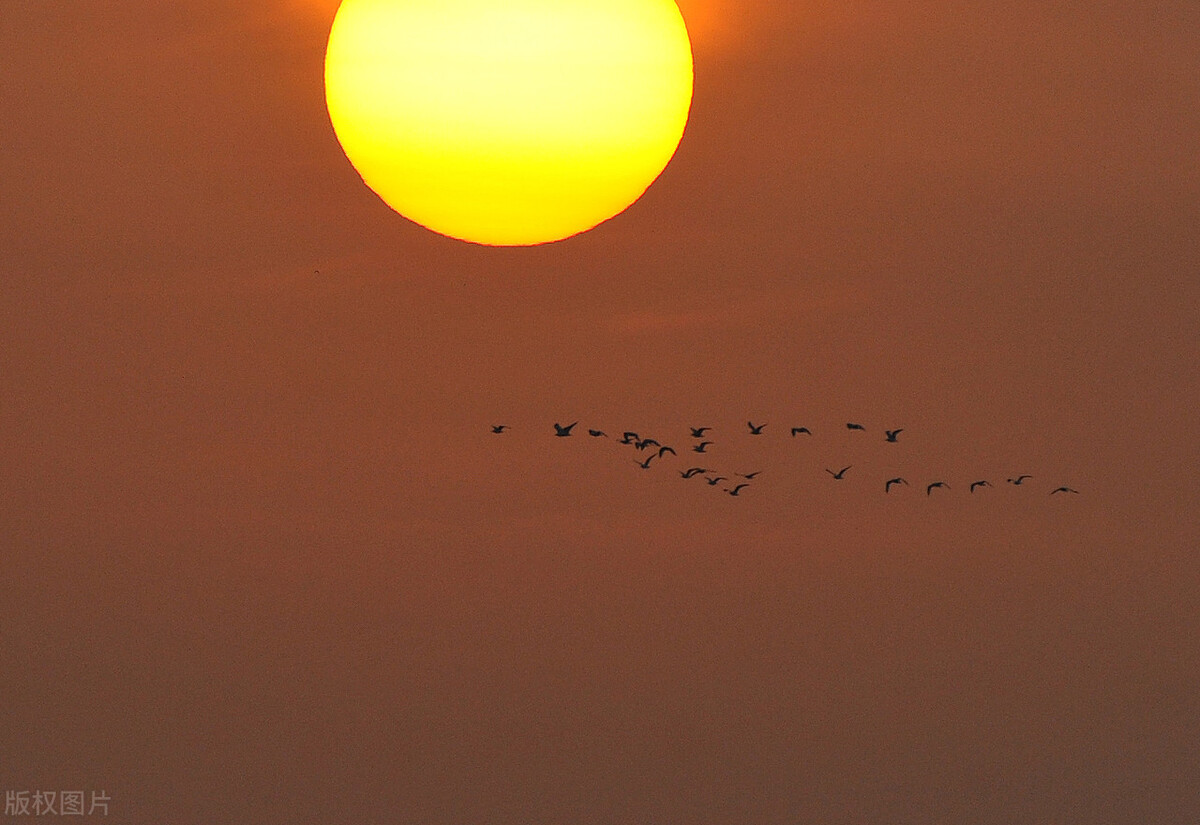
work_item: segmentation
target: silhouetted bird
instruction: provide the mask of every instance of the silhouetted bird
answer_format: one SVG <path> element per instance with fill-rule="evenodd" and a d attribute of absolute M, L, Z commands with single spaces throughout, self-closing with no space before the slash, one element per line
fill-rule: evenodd
<path fill-rule="evenodd" d="M 1016 485 L 1021 485 L 1026 480 L 1033 477 L 1027 474 L 1023 474 L 1018 476 L 1017 478 L 1011 478 L 1007 479 L 1007 482 Z"/>
<path fill-rule="evenodd" d="M 657 456 L 660 458 L 664 456 L 664 454 L 669 453 L 673 455 L 677 455 L 675 450 L 669 446 L 660 446 Z"/>
<path fill-rule="evenodd" d="M 1050 495 L 1058 493 L 1074 493 L 1078 495 L 1079 491 L 1069 487 L 1063 486 L 1051 491 Z"/>
<path fill-rule="evenodd" d="M 792 427 L 791 430 L 791 436 L 794 437 L 799 434 L 805 434 L 812 435 L 811 431 L 806 427 Z"/>
<path fill-rule="evenodd" d="M 500 434 L 504 432 L 509 427 L 506 425 L 496 425 L 491 427 L 491 432 L 496 434 Z"/>
<path fill-rule="evenodd" d="M 682 472 L 681 470 L 680 475 L 685 479 L 689 479 L 699 474 L 709 472 L 704 468 L 694 467 Z"/>
<path fill-rule="evenodd" d="M 932 490 L 936 488 L 942 488 L 949 489 L 949 485 L 944 482 L 938 481 L 927 485 L 927 495 L 931 495 Z"/>
<path fill-rule="evenodd" d="M 865 431 L 866 428 L 862 425 L 854 423 L 847 423 L 847 429 L 852 430 Z"/>
<path fill-rule="evenodd" d="M 634 444 L 639 438 L 638 433 L 628 431 L 623 434 L 622 440 L 618 443 L 625 444 Z"/>
<path fill-rule="evenodd" d="M 718 476 L 716 477 L 710 477 L 706 476 L 705 478 L 707 482 L 710 486 L 716 486 L 719 482 L 725 480 L 729 480 L 725 477 Z"/>
<path fill-rule="evenodd" d="M 848 465 L 837 472 L 835 472 L 829 469 L 824 470 L 831 475 L 834 479 L 838 480 L 842 480 L 846 472 L 850 469 L 852 465 Z"/>
<path fill-rule="evenodd" d="M 903 432 L 903 428 L 892 430 L 885 430 L 886 440 L 893 443 L 897 442 L 898 435 Z"/>
<path fill-rule="evenodd" d="M 747 474 L 737 473 L 738 476 L 744 478 L 748 480 L 752 480 L 763 471 L 756 471 Z"/>
<path fill-rule="evenodd" d="M 713 428 L 705 426 L 703 427 L 690 427 L 691 435 L 694 438 L 703 438 L 705 432 Z"/>
<path fill-rule="evenodd" d="M 606 433 L 600 430 L 590 429 L 588 431 L 589 436 L 594 437 L 607 437 Z"/>
<path fill-rule="evenodd" d="M 898 477 L 887 480 L 885 484 L 885 493 L 890 492 L 891 486 L 898 484 L 903 484 L 907 486 L 908 482 L 903 478 Z"/>
<path fill-rule="evenodd" d="M 578 422 L 575 422 L 565 427 L 557 423 L 554 423 L 555 433 L 556 437 L 567 437 L 571 435 L 571 430 L 575 427 Z"/>
<path fill-rule="evenodd" d="M 741 490 L 749 486 L 748 484 L 743 483 L 736 485 L 733 489 L 726 488 L 725 492 L 729 493 L 732 496 L 738 496 Z"/>
<path fill-rule="evenodd" d="M 635 446 L 640 452 L 650 446 L 661 446 L 661 444 L 652 438 L 647 438 L 635 442 Z"/>
<path fill-rule="evenodd" d="M 635 460 L 633 462 L 643 469 L 649 469 L 650 464 L 653 459 L 657 457 L 657 456 L 653 454 L 648 456 L 644 462 L 639 462 Z"/>
<path fill-rule="evenodd" d="M 766 424 L 759 425 L 755 425 L 751 422 L 747 422 L 751 435 L 761 435 L 762 431 Z"/>
<path fill-rule="evenodd" d="M 708 446 L 714 443 L 710 441 L 704 441 L 692 447 L 693 451 L 699 453 L 705 453 Z"/>
<path fill-rule="evenodd" d="M 984 480 L 980 480 L 975 482 L 970 485 L 969 492 L 974 493 L 977 488 L 982 487 L 989 487 L 993 486 L 988 481 Z"/>

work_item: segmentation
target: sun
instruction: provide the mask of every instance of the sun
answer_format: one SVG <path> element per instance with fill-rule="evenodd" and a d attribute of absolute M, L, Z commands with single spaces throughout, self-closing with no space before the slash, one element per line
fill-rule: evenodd
<path fill-rule="evenodd" d="M 331 122 L 343 150 L 366 184 L 397 212 L 428 229 L 455 238 L 486 245 L 530 245 L 560 240 L 587 230 L 625 210 L 643 194 L 675 154 L 687 121 L 693 90 L 692 51 L 684 22 L 673 0 L 343 0 L 332 25 L 325 61 L 326 100 Z"/>

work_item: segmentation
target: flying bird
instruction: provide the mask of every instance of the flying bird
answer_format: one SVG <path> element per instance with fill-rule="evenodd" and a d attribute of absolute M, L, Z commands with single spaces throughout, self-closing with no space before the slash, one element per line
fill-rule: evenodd
<path fill-rule="evenodd" d="M 491 427 L 491 432 L 495 434 L 499 434 L 503 433 L 507 429 L 509 429 L 507 425 L 495 425 Z"/>
<path fill-rule="evenodd" d="M 791 436 L 794 437 L 799 434 L 805 434 L 812 435 L 812 432 L 806 427 L 791 427 Z"/>
<path fill-rule="evenodd" d="M 578 422 L 575 422 L 565 427 L 557 423 L 554 423 L 555 433 L 556 437 L 567 437 L 571 435 L 571 430 L 575 427 Z"/>
<path fill-rule="evenodd" d="M 654 446 L 658 447 L 662 444 L 651 438 L 648 438 L 636 441 L 634 446 L 641 452 L 650 446 Z"/>
<path fill-rule="evenodd" d="M 949 489 L 949 485 L 944 482 L 938 481 L 927 485 L 927 496 L 931 494 L 932 490 L 936 488 L 942 488 Z"/>
<path fill-rule="evenodd" d="M 755 425 L 751 422 L 747 422 L 751 435 L 761 435 L 763 429 L 766 425 L 765 423 L 761 425 Z"/>
<path fill-rule="evenodd" d="M 755 471 L 747 474 L 737 473 L 738 476 L 744 478 L 748 480 L 752 480 L 763 471 Z"/>
<path fill-rule="evenodd" d="M 969 492 L 974 493 L 977 488 L 982 487 L 989 487 L 993 486 L 988 481 L 984 480 L 980 480 L 975 482 L 970 485 Z"/>
<path fill-rule="evenodd" d="M 848 465 L 835 473 L 835 472 L 827 468 L 825 471 L 831 475 L 834 479 L 838 480 L 842 480 L 846 472 L 850 469 L 852 465 Z"/>
<path fill-rule="evenodd" d="M 594 437 L 607 437 L 607 434 L 601 430 L 589 429 L 588 432 L 589 436 Z"/>
<path fill-rule="evenodd" d="M 903 484 L 907 486 L 908 482 L 904 478 L 900 477 L 896 477 L 888 480 L 885 484 L 885 493 L 890 492 L 891 486 L 898 484 Z"/>
<path fill-rule="evenodd" d="M 1050 492 L 1050 496 L 1057 493 L 1074 493 L 1078 495 L 1079 491 L 1069 487 L 1065 486 L 1061 486 Z"/>
<path fill-rule="evenodd" d="M 738 496 L 741 490 L 746 487 L 751 485 L 744 483 L 740 483 L 731 489 L 727 488 L 724 490 L 732 496 Z"/>
<path fill-rule="evenodd" d="M 693 451 L 699 453 L 705 453 L 708 446 L 714 443 L 710 441 L 704 441 L 692 447 Z"/>
<path fill-rule="evenodd" d="M 634 444 L 640 438 L 636 432 L 627 431 L 623 433 L 622 440 L 618 443 L 625 444 Z"/>
<path fill-rule="evenodd" d="M 1021 485 L 1026 480 L 1033 477 L 1027 474 L 1022 474 L 1015 478 L 1011 478 L 1007 479 L 1007 482 L 1016 485 Z"/>
<path fill-rule="evenodd" d="M 663 454 L 669 453 L 673 455 L 677 455 L 675 450 L 669 446 L 661 446 L 656 456 L 660 458 L 665 455 Z"/>
<path fill-rule="evenodd" d="M 866 428 L 863 425 L 855 423 L 847 423 L 846 427 L 848 430 L 852 430 L 865 431 Z"/>
<path fill-rule="evenodd" d="M 702 427 L 690 427 L 691 435 L 694 438 L 703 438 L 705 432 L 712 429 L 711 427 L 706 426 Z"/>
<path fill-rule="evenodd" d="M 709 472 L 704 468 L 694 467 L 682 472 L 681 470 L 680 475 L 685 479 L 689 479 L 699 474 Z"/>
<path fill-rule="evenodd" d="M 644 462 L 640 462 L 635 459 L 633 462 L 643 469 L 649 469 L 650 464 L 653 459 L 657 457 L 657 456 L 651 453 Z"/>
<path fill-rule="evenodd" d="M 706 476 L 705 478 L 707 482 L 710 486 L 716 486 L 719 482 L 725 480 L 729 480 L 725 477 L 718 476 L 716 477 L 710 477 Z"/>
<path fill-rule="evenodd" d="M 889 430 L 885 430 L 886 440 L 893 443 L 897 442 L 898 436 L 903 431 L 903 427 L 899 429 Z"/>

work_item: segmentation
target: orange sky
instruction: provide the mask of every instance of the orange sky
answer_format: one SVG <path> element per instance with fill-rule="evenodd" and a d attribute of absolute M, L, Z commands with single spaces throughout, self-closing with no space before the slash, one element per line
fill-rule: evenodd
<path fill-rule="evenodd" d="M 1176 823 L 1200 818 L 1200 506 L 1193 482 L 1200 455 L 1200 240 L 1200 13 L 1193 2 L 680 2 L 695 36 L 696 94 L 678 156 L 638 204 L 591 232 L 544 248 L 488 249 L 437 237 L 392 213 L 363 185 L 341 153 L 324 112 L 321 58 L 335 3 L 318 0 L 79 1 L 11 4 L 3 12 L 0 140 L 0 464 L 6 471 L 0 502 L 0 791 L 107 790 L 111 822 L 146 823 L 800 823 Z M 738 499 L 676 475 L 693 460 L 686 426 L 712 425 L 716 470 L 765 471 Z M 644 473 L 612 439 L 553 438 L 552 421 L 635 430 L 680 449 Z M 746 420 L 770 422 L 762 438 L 748 436 Z M 897 445 L 883 443 L 883 427 L 905 427 Z M 913 486 L 883 494 L 892 472 Z M 854 465 L 839 483 L 823 470 Z"/>

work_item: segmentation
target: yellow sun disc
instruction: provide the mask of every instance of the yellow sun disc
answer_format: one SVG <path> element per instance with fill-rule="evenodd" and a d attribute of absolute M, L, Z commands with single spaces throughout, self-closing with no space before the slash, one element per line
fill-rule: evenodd
<path fill-rule="evenodd" d="M 484 245 L 529 245 L 563 239 L 596 226 L 634 203 L 665 168 L 682 138 L 692 97 L 692 53 L 683 20 L 673 0 L 344 0 L 332 24 L 325 62 L 326 101 L 332 124 L 344 151 L 366 184 L 400 214 L 436 232 Z"/>

